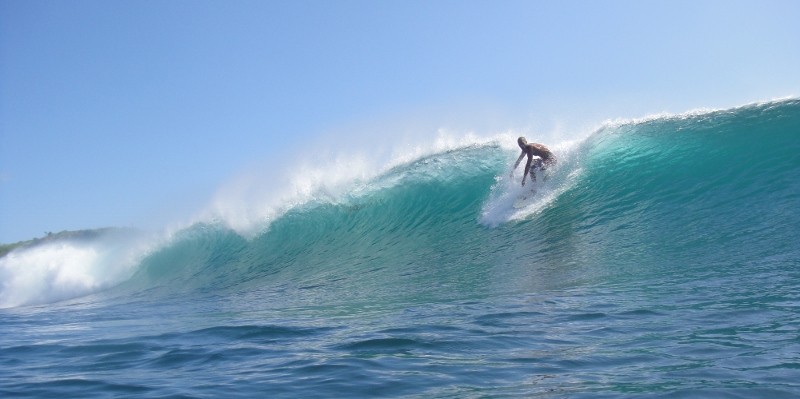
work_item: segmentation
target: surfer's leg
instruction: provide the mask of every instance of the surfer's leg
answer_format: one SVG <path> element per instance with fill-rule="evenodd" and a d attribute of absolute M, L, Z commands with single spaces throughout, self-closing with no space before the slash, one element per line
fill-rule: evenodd
<path fill-rule="evenodd" d="M 538 165 L 540 169 L 543 173 L 543 181 L 547 181 L 547 179 L 550 173 L 546 173 L 547 169 L 550 167 L 554 166 L 556 161 L 553 157 L 549 160 L 544 162 L 540 161 L 539 165 Z"/>
<path fill-rule="evenodd" d="M 537 169 L 542 169 L 543 171 L 543 164 L 541 159 L 536 159 L 532 165 L 531 166 L 530 174 L 531 178 L 531 181 L 536 181 L 536 173 L 535 173 Z"/>

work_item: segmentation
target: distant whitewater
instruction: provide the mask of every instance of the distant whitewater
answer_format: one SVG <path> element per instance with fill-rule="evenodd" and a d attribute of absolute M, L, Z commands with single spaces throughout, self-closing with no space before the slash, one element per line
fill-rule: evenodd
<path fill-rule="evenodd" d="M 178 397 L 418 396 L 423 397 L 549 396 L 560 397 L 795 397 L 800 395 L 797 333 L 800 272 L 800 99 L 787 99 L 732 108 L 609 123 L 579 140 L 549 144 L 560 161 L 535 183 L 536 193 L 520 207 L 517 199 L 529 195 L 509 167 L 518 154 L 514 134 L 438 142 L 377 167 L 366 160 L 338 163 L 340 170 L 300 171 L 283 186 L 261 191 L 244 183 L 224 192 L 199 222 L 171 234 L 104 239 L 86 243 L 62 242 L 15 251 L 0 260 L 0 362 L 9 366 L 0 375 L 0 391 L 5 395 L 44 397 L 81 392 L 81 396 Z"/>

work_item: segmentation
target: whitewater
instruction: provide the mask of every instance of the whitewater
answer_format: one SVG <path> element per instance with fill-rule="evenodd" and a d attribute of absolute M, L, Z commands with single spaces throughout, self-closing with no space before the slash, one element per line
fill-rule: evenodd
<path fill-rule="evenodd" d="M 796 398 L 800 390 L 800 99 L 792 98 L 726 108 L 608 122 L 593 131 L 548 144 L 559 163 L 523 188 L 511 167 L 519 152 L 514 131 L 486 137 L 442 134 L 422 145 L 378 149 L 369 155 L 342 152 L 325 158 L 332 161 L 294 168 L 284 176 L 244 176 L 223 187 L 204 212 L 189 224 L 155 233 L 119 229 L 92 240 L 63 240 L 15 250 L 0 259 L 0 397 L 28 398 L 379 397 L 467 398 L 502 397 L 590 398 L 646 397 Z"/>

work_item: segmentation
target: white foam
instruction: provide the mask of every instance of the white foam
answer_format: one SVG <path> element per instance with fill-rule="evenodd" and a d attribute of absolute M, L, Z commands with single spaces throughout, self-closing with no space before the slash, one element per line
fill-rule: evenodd
<path fill-rule="evenodd" d="M 492 188 L 490 196 L 483 206 L 479 221 L 489 227 L 496 227 L 507 222 L 527 219 L 541 212 L 551 204 L 563 193 L 575 184 L 583 170 L 581 166 L 582 154 L 581 145 L 585 139 L 566 141 L 550 147 L 558 156 L 558 164 L 544 172 L 537 172 L 538 181 L 532 182 L 528 180 L 527 185 L 523 187 L 520 183 L 524 169 L 523 164 L 514 171 L 513 175 L 508 171 L 495 178 L 495 184 Z M 522 197 L 529 197 L 521 202 Z M 536 190 L 533 195 L 530 190 Z M 546 180 L 543 175 L 547 176 Z"/>
<path fill-rule="evenodd" d="M 633 118 L 624 118 L 608 119 L 601 123 L 601 128 L 614 128 L 629 125 L 643 124 L 660 120 L 670 121 L 671 120 L 684 120 L 723 112 L 728 113 L 734 113 L 745 109 L 764 106 L 777 105 L 789 101 L 794 101 L 798 100 L 798 96 L 785 96 L 767 100 L 748 103 L 731 107 L 703 107 L 691 109 L 687 111 L 678 113 L 670 112 L 662 112 L 649 114 L 641 117 Z"/>
<path fill-rule="evenodd" d="M 150 247 L 144 241 L 122 240 L 116 239 L 99 239 L 86 242 L 59 241 L 13 251 L 0 259 L 0 308 L 50 303 L 82 296 L 106 289 L 127 279 Z"/>

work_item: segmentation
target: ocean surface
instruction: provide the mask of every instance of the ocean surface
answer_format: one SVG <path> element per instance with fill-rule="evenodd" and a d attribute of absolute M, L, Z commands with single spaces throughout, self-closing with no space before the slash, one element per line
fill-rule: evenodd
<path fill-rule="evenodd" d="M 15 251 L 0 260 L 0 398 L 348 398 L 373 397 L 466 398 L 800 398 L 800 99 L 786 99 L 721 110 L 698 111 L 608 123 L 576 140 L 548 143 L 560 162 L 524 188 L 519 185 L 520 169 L 508 176 L 518 153 L 514 135 L 433 148 L 389 165 L 376 174 L 338 181 L 336 187 L 318 184 L 282 202 L 244 204 L 250 211 L 208 217 L 166 233 L 117 231 L 89 240 L 62 241 Z"/>

